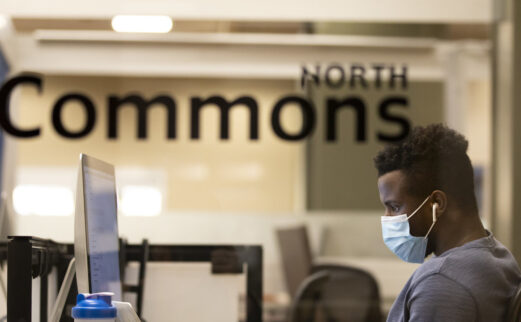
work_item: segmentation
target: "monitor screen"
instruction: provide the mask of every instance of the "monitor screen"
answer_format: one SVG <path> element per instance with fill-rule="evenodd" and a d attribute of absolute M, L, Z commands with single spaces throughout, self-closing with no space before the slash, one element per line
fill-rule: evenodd
<path fill-rule="evenodd" d="M 121 286 L 119 264 L 119 246 L 118 235 L 116 190 L 113 166 L 104 162 L 82 154 L 80 174 L 82 181 L 82 193 L 78 197 L 83 203 L 83 209 L 79 208 L 82 213 L 76 219 L 80 221 L 77 227 L 86 235 L 80 234 L 75 239 L 75 243 L 84 244 L 86 252 L 86 261 L 77 261 L 78 279 L 88 279 L 88 281 L 78 281 L 79 285 L 88 285 L 88 293 L 105 292 L 111 292 L 115 294 L 112 300 L 121 300 Z M 87 271 L 87 275 L 80 273 L 80 271 Z M 86 292 L 80 288 L 79 292 Z M 78 265 L 84 266 L 78 269 Z"/>

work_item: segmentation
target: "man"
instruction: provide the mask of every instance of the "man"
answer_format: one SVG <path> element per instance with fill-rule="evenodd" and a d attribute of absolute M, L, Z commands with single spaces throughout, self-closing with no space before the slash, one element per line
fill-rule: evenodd
<path fill-rule="evenodd" d="M 382 218 L 382 227 L 384 242 L 396 255 L 408 262 L 423 263 L 409 279 L 391 309 L 387 321 L 456 322 L 480 321 L 485 322 L 504 321 L 508 304 L 521 282 L 521 271 L 511 253 L 484 228 L 479 217 L 474 191 L 473 170 L 467 151 L 468 141 L 461 135 L 441 124 L 413 128 L 409 137 L 401 143 L 385 147 L 375 158 L 375 165 L 378 171 L 378 187 L 381 201 L 385 207 L 385 214 Z M 433 257 L 424 263 L 424 258 L 432 253 Z"/>

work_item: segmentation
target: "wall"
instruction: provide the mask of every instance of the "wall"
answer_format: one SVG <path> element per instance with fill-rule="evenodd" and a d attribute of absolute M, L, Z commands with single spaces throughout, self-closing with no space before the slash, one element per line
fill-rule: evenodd
<path fill-rule="evenodd" d="M 337 141 L 329 142 L 324 138 L 326 131 L 324 114 L 318 124 L 315 136 L 309 141 L 307 164 L 308 178 L 307 182 L 308 194 L 308 209 L 333 210 L 349 209 L 368 210 L 381 209 L 381 205 L 376 187 L 377 172 L 374 168 L 373 158 L 385 143 L 378 139 L 378 134 L 397 135 L 403 131 L 403 127 L 395 122 L 388 122 L 379 115 L 380 104 L 386 99 L 393 97 L 405 98 L 407 102 L 406 106 L 398 105 L 391 105 L 390 112 L 394 116 L 398 116 L 407 120 L 411 127 L 444 121 L 443 104 L 443 82 L 409 80 L 408 89 L 401 89 L 401 84 L 395 89 L 390 89 L 386 82 L 381 88 L 374 87 L 374 82 L 370 82 L 367 90 L 358 86 L 354 88 L 329 89 L 322 87 L 313 90 L 313 99 L 320 110 L 326 110 L 326 102 L 329 97 L 341 101 L 347 98 L 361 98 L 365 105 L 365 122 L 358 121 L 357 114 L 352 107 L 346 108 L 337 114 Z M 363 128 L 365 123 L 365 140 L 357 141 L 357 130 Z"/>
<path fill-rule="evenodd" d="M 117 168 L 135 167 L 158 171 L 166 176 L 166 209 L 212 210 L 240 211 L 251 210 L 271 212 L 293 210 L 295 199 L 294 187 L 297 173 L 300 143 L 287 143 L 277 138 L 271 129 L 270 114 L 274 104 L 281 96 L 294 92 L 294 82 L 277 80 L 170 79 L 124 78 L 108 77 L 44 77 L 43 93 L 40 97 L 33 88 L 27 87 L 20 96 L 19 127 L 42 126 L 41 135 L 34 139 L 18 139 L 19 159 L 18 167 L 77 167 L 78 155 L 83 152 L 113 163 Z M 112 94 L 123 97 L 137 91 L 147 100 L 160 94 L 167 94 L 175 98 L 177 105 L 177 138 L 171 141 L 166 138 L 166 113 L 163 107 L 155 107 L 149 112 L 148 127 L 148 138 L 144 140 L 137 139 L 136 110 L 130 106 L 120 109 L 118 125 L 118 139 L 107 139 L 107 97 Z M 214 107 L 205 108 L 201 115 L 201 135 L 199 140 L 190 140 L 190 96 L 208 97 L 212 95 L 221 95 L 231 101 L 242 95 L 250 95 L 257 100 L 259 108 L 259 141 L 249 140 L 249 115 L 245 108 L 237 107 L 230 114 L 230 140 L 220 140 L 219 135 L 219 110 Z M 90 96 L 97 109 L 97 119 L 95 129 L 85 138 L 74 140 L 62 138 L 54 130 L 51 121 L 53 103 L 61 96 L 72 92 L 81 92 Z M 76 101 L 66 105 L 62 118 L 66 128 L 71 131 L 78 131 L 85 123 L 85 117 L 82 109 Z M 281 115 L 288 131 L 298 126 L 299 114 L 295 108 L 290 107 Z"/>

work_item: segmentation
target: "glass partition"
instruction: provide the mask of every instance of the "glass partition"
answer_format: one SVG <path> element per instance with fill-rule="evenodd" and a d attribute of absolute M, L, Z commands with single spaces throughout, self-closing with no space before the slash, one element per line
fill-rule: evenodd
<path fill-rule="evenodd" d="M 85 153 L 115 165 L 118 200 L 119 235 L 136 244 L 147 238 L 151 244 L 212 245 L 259 245 L 263 248 L 263 321 L 302 321 L 311 314 L 318 321 L 329 313 L 319 310 L 311 313 L 295 308 L 299 300 L 310 301 L 307 291 L 332 279 L 348 290 L 354 278 L 360 283 L 351 289 L 367 296 L 365 303 L 353 301 L 351 295 L 332 288 L 340 302 L 335 317 L 367 309 L 373 321 L 383 318 L 418 265 L 402 262 L 383 243 L 381 217 L 387 212 L 380 199 L 374 158 L 384 147 L 404 141 L 415 127 L 442 123 L 464 135 L 469 142 L 468 156 L 472 162 L 475 194 L 481 220 L 487 229 L 494 231 L 493 128 L 491 53 L 491 13 L 467 0 L 447 19 L 443 10 L 426 5 L 408 6 L 401 0 L 386 18 L 358 7 L 356 17 L 347 15 L 350 6 L 329 0 L 316 11 L 304 3 L 299 14 L 291 1 L 263 4 L 253 13 L 245 12 L 235 1 L 225 1 L 219 10 L 207 12 L 209 2 L 200 0 L 196 4 L 170 5 L 155 3 L 149 6 L 172 13 L 173 29 L 163 34 L 113 31 L 110 18 L 126 5 L 119 1 L 108 1 L 107 7 L 78 16 L 52 0 L 55 15 L 29 8 L 15 10 L 12 2 L 0 33 L 0 43 L 12 68 L 3 85 L 0 100 L 0 121 L 6 140 L 6 155 L 2 161 L 9 234 L 38 236 L 64 242 L 73 242 L 74 191 L 79 154 Z M 158 265 L 148 272 L 151 287 L 160 288 L 157 271 L 175 285 L 202 291 L 209 284 L 204 300 L 211 304 L 212 296 L 223 295 L 208 307 L 214 314 L 243 320 L 244 278 L 199 280 L 186 272 L 209 270 L 204 266 L 170 268 Z M 145 317 L 157 321 L 171 321 L 164 304 L 159 311 L 153 310 L 159 299 L 153 288 L 145 291 Z M 204 321 L 207 312 L 197 312 L 192 321 Z M 269 19 L 269 7 L 280 15 Z M 232 300 L 232 307 L 219 308 Z M 177 288 L 173 296 L 183 297 Z M 182 319 L 190 322 L 186 311 Z"/>

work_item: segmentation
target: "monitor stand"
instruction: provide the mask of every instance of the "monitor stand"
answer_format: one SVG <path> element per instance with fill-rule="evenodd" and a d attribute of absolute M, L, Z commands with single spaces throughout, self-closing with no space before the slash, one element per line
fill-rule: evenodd
<path fill-rule="evenodd" d="M 76 258 L 72 258 L 69 264 L 63 281 L 58 294 L 57 298 L 52 310 L 49 318 L 49 322 L 59 322 L 69 292 L 76 272 L 75 259 Z"/>

